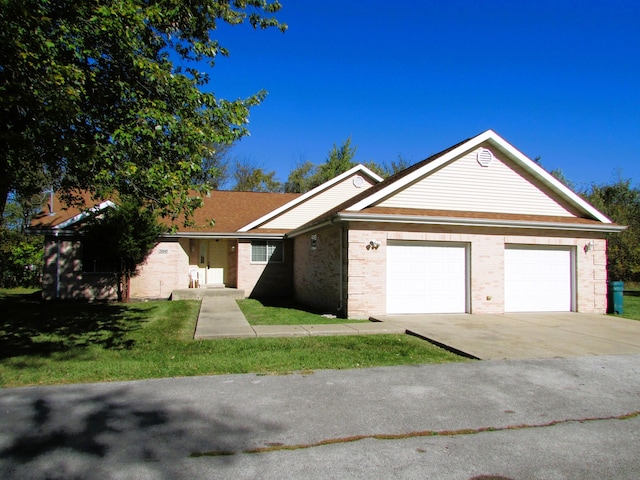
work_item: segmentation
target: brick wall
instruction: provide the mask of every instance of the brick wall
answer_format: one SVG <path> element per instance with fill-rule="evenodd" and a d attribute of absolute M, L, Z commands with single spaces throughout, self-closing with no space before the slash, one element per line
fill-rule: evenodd
<path fill-rule="evenodd" d="M 352 318 L 367 318 L 373 314 L 386 313 L 386 266 L 387 236 L 386 232 L 371 230 L 373 231 L 349 229 L 347 239 L 348 258 L 347 271 L 348 292 L 347 301 L 347 317 Z M 376 249 L 370 247 L 370 242 L 375 240 L 381 245 Z"/>
<path fill-rule="evenodd" d="M 257 298 L 262 297 L 288 297 L 292 295 L 293 242 L 289 240 L 284 240 L 284 261 L 280 263 L 255 263 L 251 261 L 251 240 L 239 240 L 237 246 L 237 287 L 245 291 L 245 296 Z"/>
<path fill-rule="evenodd" d="M 295 262 L 293 272 L 293 286 L 295 298 L 302 303 L 331 314 L 342 315 L 344 307 L 341 303 L 340 288 L 340 238 L 343 231 L 337 227 L 328 227 L 315 231 L 311 234 L 300 235 L 294 239 L 294 254 Z M 315 235 L 315 242 L 312 246 L 312 235 Z"/>
<path fill-rule="evenodd" d="M 42 295 L 44 300 L 117 300 L 117 279 L 113 274 L 93 273 L 82 272 L 82 253 L 81 242 L 77 239 L 65 237 L 58 238 L 51 236 L 46 236 L 44 246 L 44 265 L 42 283 Z"/>
<path fill-rule="evenodd" d="M 469 278 L 469 313 L 504 313 L 504 244 L 569 246 L 575 248 L 576 278 L 576 311 L 587 313 L 606 313 L 606 240 L 585 234 L 538 230 L 529 230 L 446 227 L 429 227 L 429 232 L 416 225 L 399 225 L 393 230 L 382 224 L 373 224 L 365 227 L 357 225 L 348 232 L 348 265 L 346 279 L 348 286 L 347 315 L 351 318 L 366 318 L 372 315 L 386 314 L 386 251 L 389 240 L 439 241 L 464 243 L 468 245 L 470 262 L 468 266 Z M 366 249 L 372 239 L 381 244 L 378 249 Z M 592 241 L 594 246 L 592 250 L 586 251 L 584 247 Z"/>
<path fill-rule="evenodd" d="M 138 267 L 137 275 L 131 278 L 130 298 L 135 299 L 156 299 L 169 298 L 173 290 L 188 288 L 189 284 L 189 255 L 190 245 L 188 239 L 166 239 L 156 245 L 143 264 Z"/>

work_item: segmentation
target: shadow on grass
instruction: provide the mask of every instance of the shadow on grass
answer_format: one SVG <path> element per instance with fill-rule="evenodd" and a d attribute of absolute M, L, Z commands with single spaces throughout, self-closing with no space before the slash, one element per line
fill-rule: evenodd
<path fill-rule="evenodd" d="M 640 296 L 640 290 L 624 290 L 623 292 L 624 296 L 632 296 L 636 297 Z"/>
<path fill-rule="evenodd" d="M 134 346 L 134 341 L 126 337 L 129 332 L 139 329 L 149 314 L 140 308 L 115 304 L 98 304 L 62 302 L 43 302 L 40 297 L 40 291 L 32 294 L 7 294 L 0 296 L 0 359 L 26 355 L 46 357 L 56 352 L 67 352 L 71 354 L 79 348 L 97 345 L 107 349 L 129 349 Z"/>

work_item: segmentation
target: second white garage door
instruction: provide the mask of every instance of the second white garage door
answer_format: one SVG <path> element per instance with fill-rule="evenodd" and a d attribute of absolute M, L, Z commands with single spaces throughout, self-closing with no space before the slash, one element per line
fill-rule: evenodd
<path fill-rule="evenodd" d="M 572 250 L 567 248 L 548 248 L 513 246 L 508 246 L 505 250 L 505 312 L 537 312 L 548 311 L 567 312 L 573 310 L 573 271 Z"/>
<path fill-rule="evenodd" d="M 390 243 L 387 249 L 387 314 L 414 313 L 466 313 L 467 297 L 467 252 L 466 245 L 442 243 L 400 242 Z"/>

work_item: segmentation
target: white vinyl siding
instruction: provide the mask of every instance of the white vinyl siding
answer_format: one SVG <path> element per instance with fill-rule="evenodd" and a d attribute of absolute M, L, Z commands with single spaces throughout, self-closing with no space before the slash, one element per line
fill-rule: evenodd
<path fill-rule="evenodd" d="M 251 242 L 251 263 L 282 263 L 284 258 L 283 251 L 283 241 L 261 241 L 255 240 Z"/>
<path fill-rule="evenodd" d="M 574 215 L 521 175 L 495 156 L 489 167 L 482 167 L 477 160 L 478 149 L 456 160 L 376 205 L 386 207 L 485 212 L 531 215 L 570 216 Z"/>
<path fill-rule="evenodd" d="M 572 311 L 573 303 L 573 281 L 574 273 L 573 250 L 566 248 L 547 248 L 520 246 L 511 246 L 505 248 L 505 312 L 565 312 Z"/>
<path fill-rule="evenodd" d="M 463 313 L 467 311 L 467 250 L 465 245 L 444 243 L 400 242 L 387 246 L 387 314 L 446 313 Z"/>
<path fill-rule="evenodd" d="M 260 228 L 271 229 L 293 229 L 305 224 L 317 217 L 321 214 L 328 211 L 372 186 L 372 181 L 365 176 L 361 175 L 363 181 L 360 189 L 355 186 L 353 180 L 355 175 L 348 178 L 302 203 L 272 220 L 260 226 Z"/>

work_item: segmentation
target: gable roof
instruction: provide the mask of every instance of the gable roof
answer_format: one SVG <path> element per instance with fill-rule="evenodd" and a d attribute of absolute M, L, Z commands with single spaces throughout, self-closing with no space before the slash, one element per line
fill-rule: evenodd
<path fill-rule="evenodd" d="M 45 199 L 47 203 L 42 205 L 42 210 L 31 219 L 29 229 L 33 231 L 49 230 L 58 231 L 66 229 L 78 224 L 90 216 L 111 207 L 115 206 L 115 203 L 110 200 L 98 199 L 93 199 L 88 193 L 81 196 L 84 202 L 84 207 L 77 205 L 68 205 L 64 203 L 58 195 L 47 195 Z"/>
<path fill-rule="evenodd" d="M 368 191 L 369 195 L 354 201 L 343 209 L 351 212 L 360 211 L 395 193 L 421 177 L 428 175 L 452 160 L 486 142 L 503 152 L 515 163 L 526 171 L 569 204 L 593 218 L 603 223 L 613 223 L 608 218 L 559 181 L 537 164 L 531 160 L 492 130 L 487 130 L 481 134 L 464 141 L 419 163 L 404 171 L 398 176 L 378 185 L 376 191 Z"/>
<path fill-rule="evenodd" d="M 303 194 L 278 208 L 251 222 L 239 229 L 240 232 L 246 232 L 266 223 L 279 215 L 291 210 L 306 201 L 321 194 L 342 181 L 356 174 L 363 174 L 367 176 L 377 184 L 384 179 L 362 164 L 358 164 L 347 171 Z"/>
<path fill-rule="evenodd" d="M 289 236 L 294 236 L 314 228 L 334 218 L 346 221 L 372 221 L 441 224 L 528 227 L 560 228 L 607 231 L 619 231 L 624 228 L 612 223 L 612 221 L 493 131 L 488 130 L 478 135 L 467 139 L 403 170 L 304 225 L 290 232 Z M 482 145 L 488 145 L 500 153 L 573 210 L 580 214 L 575 217 L 557 217 L 545 215 L 526 215 L 427 209 L 423 207 L 409 208 L 391 208 L 379 206 L 382 202 L 421 179 L 429 176 L 447 164 L 480 147 Z"/>

